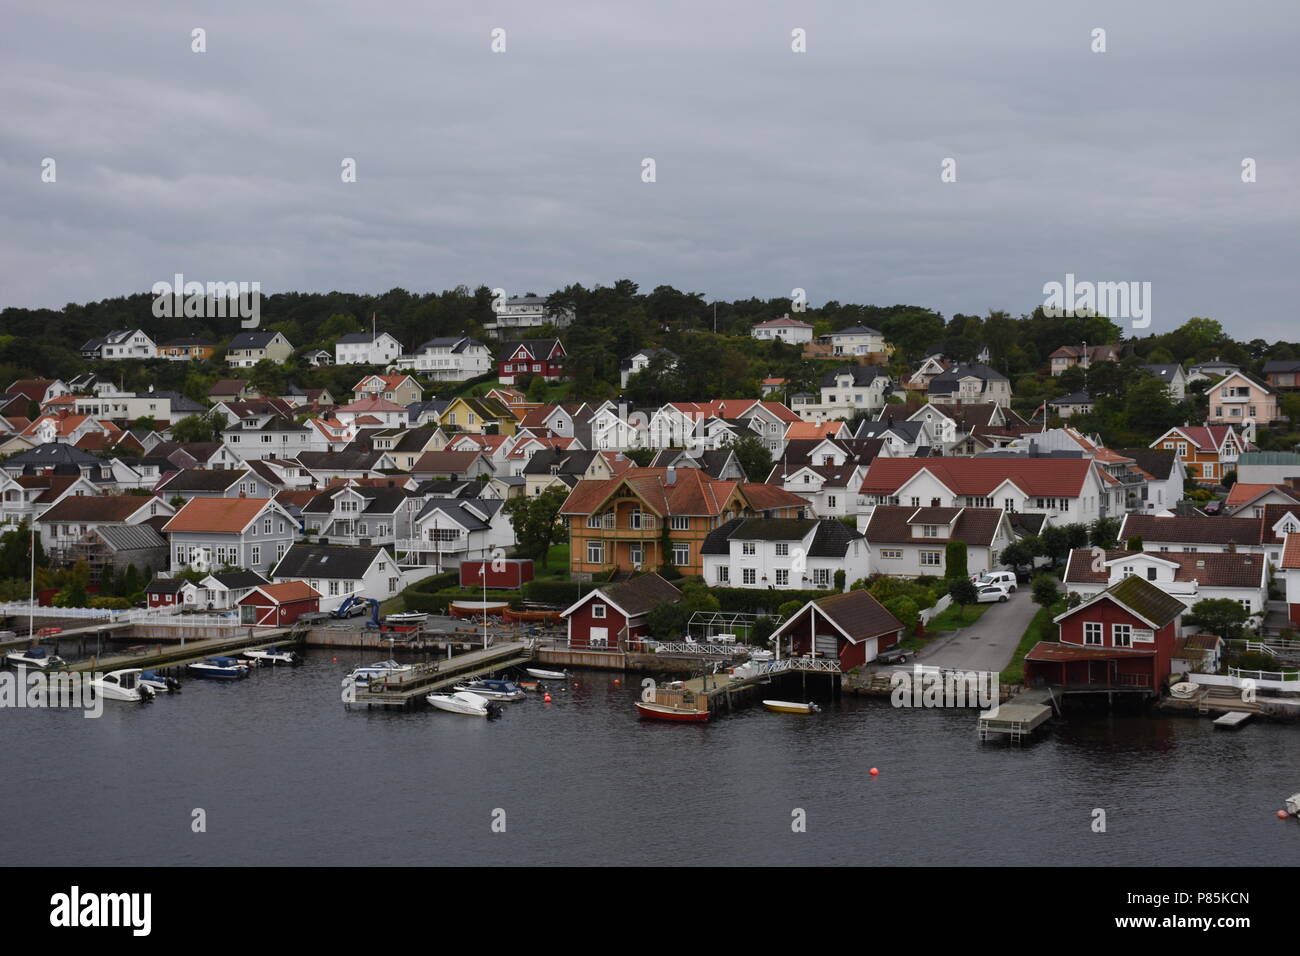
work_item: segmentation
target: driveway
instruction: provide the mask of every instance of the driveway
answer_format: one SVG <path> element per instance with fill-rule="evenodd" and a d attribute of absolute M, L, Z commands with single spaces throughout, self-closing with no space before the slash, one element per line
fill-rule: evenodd
<path fill-rule="evenodd" d="M 1007 602 L 994 604 L 975 622 L 931 643 L 919 652 L 915 660 L 921 664 L 949 669 L 988 671 L 999 672 L 1009 665 L 1023 633 L 1039 608 L 1032 600 L 1031 588 L 1025 585 L 1012 594 Z"/>

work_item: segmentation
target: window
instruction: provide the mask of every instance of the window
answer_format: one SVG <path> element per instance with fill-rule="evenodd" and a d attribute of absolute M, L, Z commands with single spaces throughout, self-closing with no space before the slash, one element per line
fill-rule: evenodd
<path fill-rule="evenodd" d="M 272 534 L 272 519 L 268 517 L 264 519 L 263 526 L 263 532 L 266 534 Z"/>
<path fill-rule="evenodd" d="M 778 556 L 789 556 L 789 544 L 786 542 L 778 542 L 775 546 L 775 554 Z"/>
<path fill-rule="evenodd" d="M 754 542 L 750 541 L 742 542 L 742 556 L 753 556 L 756 552 L 756 546 Z"/>
<path fill-rule="evenodd" d="M 786 569 L 777 569 L 775 572 L 775 585 L 778 587 L 788 587 L 789 583 L 789 571 Z"/>
<path fill-rule="evenodd" d="M 1151 581 L 1155 581 L 1157 578 L 1157 568 L 1147 568 L 1147 580 Z"/>
<path fill-rule="evenodd" d="M 589 542 L 587 546 L 587 559 L 588 563 L 598 564 L 603 563 L 603 544 L 599 542 Z"/>
<path fill-rule="evenodd" d="M 827 499 L 828 509 L 835 509 L 837 506 L 837 499 L 835 495 L 828 495 Z"/>
<path fill-rule="evenodd" d="M 885 549 L 880 552 L 881 559 L 892 560 L 900 560 L 902 557 L 902 551 L 893 549 Z"/>
<path fill-rule="evenodd" d="M 942 552 L 934 551 L 922 551 L 920 554 L 920 565 L 924 567 L 937 567 L 941 566 Z"/>
<path fill-rule="evenodd" d="M 729 567 L 725 565 L 722 565 L 717 568 L 716 579 L 716 583 L 721 584 L 729 584 Z"/>
<path fill-rule="evenodd" d="M 689 545 L 683 544 L 674 544 L 672 549 L 673 555 L 673 561 L 675 565 L 684 566 L 690 564 L 690 554 Z"/>
<path fill-rule="evenodd" d="M 601 516 L 597 514 L 592 514 L 587 516 L 587 527 L 593 529 L 599 529 L 601 526 Z"/>
<path fill-rule="evenodd" d="M 1116 647 L 1132 647 L 1132 626 L 1128 624 L 1112 624 L 1112 633 L 1113 645 Z"/>
<path fill-rule="evenodd" d="M 592 604 L 592 617 L 598 619 L 604 619 L 606 616 L 606 606 L 602 604 Z"/>
<path fill-rule="evenodd" d="M 259 545 L 253 545 L 251 549 L 251 563 L 255 565 L 260 563 L 261 558 L 260 557 L 261 550 Z"/>
<path fill-rule="evenodd" d="M 746 585 L 752 585 L 756 583 L 756 569 L 752 568 L 744 568 L 742 571 L 742 583 Z"/>
<path fill-rule="evenodd" d="M 816 568 L 813 573 L 814 584 L 819 587 L 829 586 L 831 582 L 831 576 L 830 569 L 826 568 Z"/>
<path fill-rule="evenodd" d="M 337 596 L 339 593 L 339 584 L 337 580 L 330 580 L 329 585 L 328 592 L 330 596 Z"/>
<path fill-rule="evenodd" d="M 689 529 L 689 517 L 685 516 L 673 516 L 670 520 L 670 526 L 671 530 L 684 531 Z"/>
<path fill-rule="evenodd" d="M 934 525 L 925 525 L 923 528 L 923 533 L 924 537 L 933 538 L 938 536 L 938 528 Z"/>
<path fill-rule="evenodd" d="M 1099 622 L 1084 622 L 1084 644 L 1089 645 L 1102 645 L 1103 636 L 1103 624 Z"/>

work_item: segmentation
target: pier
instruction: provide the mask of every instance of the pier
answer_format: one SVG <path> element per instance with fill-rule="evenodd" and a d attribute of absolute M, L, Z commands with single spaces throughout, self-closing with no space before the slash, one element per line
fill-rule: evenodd
<path fill-rule="evenodd" d="M 1050 688 L 1033 688 L 1024 690 L 992 711 L 981 713 L 978 719 L 978 734 L 981 741 L 1004 737 L 1017 744 L 1031 735 L 1052 716 L 1055 701 Z"/>
<path fill-rule="evenodd" d="M 802 657 L 745 665 L 736 669 L 738 673 L 719 672 L 655 687 L 654 702 L 684 709 L 717 713 L 751 703 L 757 690 L 771 684 L 775 678 L 799 674 L 804 681 L 804 697 L 807 697 L 807 674 L 822 675 L 832 677 L 832 691 L 837 690 L 841 676 L 838 662 L 834 660 Z"/>
<path fill-rule="evenodd" d="M 412 671 L 380 680 L 372 680 L 368 685 L 356 687 L 353 700 L 344 700 L 348 704 L 363 704 L 367 706 L 410 707 L 427 694 L 446 690 L 458 683 L 479 678 L 508 668 L 525 664 L 533 660 L 534 654 L 531 644 L 524 642 L 511 642 L 473 651 L 444 659 L 417 664 Z"/>
<path fill-rule="evenodd" d="M 290 628 L 241 628 L 237 634 L 227 637 L 192 640 L 170 645 L 159 643 L 138 646 L 125 652 L 105 657 L 93 656 L 89 659 L 68 665 L 65 670 L 73 672 L 109 672 L 129 668 L 152 669 L 176 667 L 215 656 L 225 656 L 247 649 L 261 649 L 301 643 L 301 629 Z"/>

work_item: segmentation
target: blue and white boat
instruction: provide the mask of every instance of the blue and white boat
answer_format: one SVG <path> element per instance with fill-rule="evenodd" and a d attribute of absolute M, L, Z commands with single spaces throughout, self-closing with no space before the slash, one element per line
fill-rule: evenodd
<path fill-rule="evenodd" d="M 144 670 L 139 676 L 139 683 L 152 689 L 157 693 L 180 693 L 181 685 L 179 680 L 173 677 L 161 675 L 155 670 Z"/>
<path fill-rule="evenodd" d="M 350 684 L 361 686 L 367 685 L 372 679 L 382 679 L 409 673 L 413 671 L 413 665 L 403 665 L 391 659 L 372 664 L 358 666 L 342 680 L 342 685 L 346 686 Z"/>
<path fill-rule="evenodd" d="M 250 672 L 249 665 L 231 657 L 212 657 L 199 662 L 189 663 L 188 670 L 196 677 L 231 680 L 246 678 Z"/>
<path fill-rule="evenodd" d="M 17 667 L 29 667 L 44 670 L 54 667 L 64 666 L 65 662 L 61 657 L 50 653 L 46 648 L 37 646 L 22 650 L 12 652 L 5 656 L 8 663 Z"/>
<path fill-rule="evenodd" d="M 512 681 L 492 679 L 483 679 L 455 686 L 454 691 L 472 693 L 490 700 L 500 700 L 515 701 L 524 699 L 526 695 L 525 691 L 517 684 Z"/>

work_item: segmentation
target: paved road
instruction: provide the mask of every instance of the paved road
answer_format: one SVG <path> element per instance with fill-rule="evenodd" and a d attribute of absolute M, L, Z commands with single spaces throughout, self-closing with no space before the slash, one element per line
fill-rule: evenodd
<path fill-rule="evenodd" d="M 930 644 L 918 654 L 916 661 L 924 665 L 963 670 L 1000 671 L 1009 664 L 1022 635 L 1038 609 L 1032 600 L 1031 587 L 1021 587 L 1004 603 L 994 604 L 976 622 Z"/>

